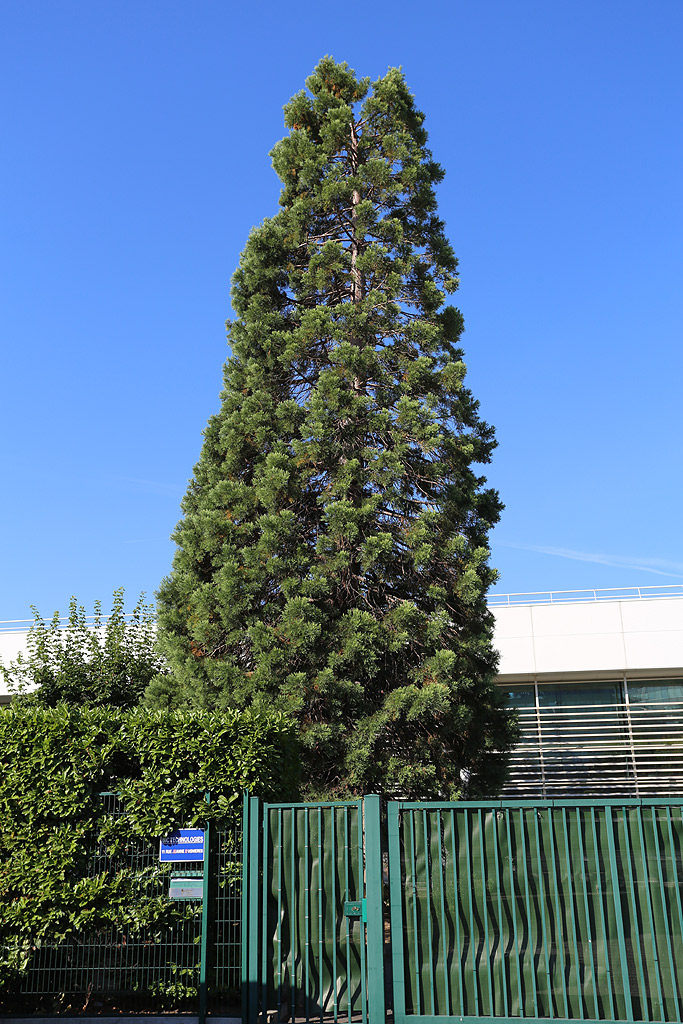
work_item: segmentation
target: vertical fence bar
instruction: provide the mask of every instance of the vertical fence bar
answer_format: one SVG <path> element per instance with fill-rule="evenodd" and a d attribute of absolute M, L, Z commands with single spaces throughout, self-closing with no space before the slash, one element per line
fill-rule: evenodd
<path fill-rule="evenodd" d="M 558 954 L 560 981 L 565 1018 L 570 1017 L 568 1002 L 565 966 L 564 951 L 563 917 L 560 890 L 557 869 L 557 860 L 554 827 L 555 823 L 554 808 L 548 808 L 548 828 L 552 869 L 556 925 L 555 929 L 556 937 L 556 946 Z"/>
<path fill-rule="evenodd" d="M 382 858 L 380 828 L 380 798 L 376 795 L 368 795 L 364 801 L 366 894 L 367 922 L 368 985 L 367 989 L 369 1024 L 383 1024 L 385 1016 L 384 979 L 384 943 L 382 881 Z"/>
<path fill-rule="evenodd" d="M 262 894 L 261 927 L 261 941 L 262 945 L 261 956 L 261 1014 L 267 1014 L 268 1004 L 268 946 L 269 924 L 268 926 L 271 880 L 271 874 L 269 870 L 269 861 L 270 845 L 269 841 L 271 817 L 271 810 L 268 804 L 263 805 L 263 838 L 262 861 L 262 876 L 261 880 Z M 273 843 L 273 864 L 277 853 Z M 280 856 L 279 850 L 276 856 Z"/>
<path fill-rule="evenodd" d="M 362 913 L 359 922 L 360 962 L 361 997 L 361 1015 L 363 1024 L 367 1022 L 368 1011 L 367 1000 L 367 982 L 366 931 Z M 359 800 L 356 806 L 358 847 L 357 848 L 358 859 L 357 863 L 359 892 L 355 893 L 357 899 L 360 893 L 361 899 L 364 889 L 365 864 L 364 849 L 364 826 L 363 801 Z"/>
<path fill-rule="evenodd" d="M 410 851 L 412 886 L 412 897 L 414 941 L 416 993 L 416 1004 L 413 1008 L 413 1012 L 421 1015 L 421 982 L 420 959 L 417 913 L 416 855 L 416 848 L 414 818 L 414 814 L 411 809 L 408 813 L 410 841 Z"/>
<path fill-rule="evenodd" d="M 270 901 L 272 878 L 269 868 L 271 846 L 272 848 L 272 864 L 274 868 L 275 854 L 280 856 L 280 850 L 275 851 L 275 845 L 269 842 L 270 832 L 271 811 L 269 805 L 263 804 L 263 861 L 261 867 L 261 889 L 263 902 L 261 908 L 261 1014 L 267 1014 L 268 1006 L 268 935 L 269 931 L 268 922 L 268 911 L 270 907 Z"/>
<path fill-rule="evenodd" d="M 319 938 L 319 958 L 318 977 L 320 1012 L 320 1017 L 321 1023 L 323 1018 L 324 1004 L 323 981 L 324 949 L 323 947 L 324 935 L 323 908 L 323 844 L 322 840 L 323 824 L 323 817 L 322 808 L 318 807 L 318 916 Z"/>
<path fill-rule="evenodd" d="M 309 870 L 308 866 L 310 837 L 309 828 L 309 808 L 305 806 L 303 810 L 304 820 L 304 848 L 306 861 L 305 865 L 304 888 L 304 954 L 303 958 L 305 963 L 305 1018 L 308 1023 L 310 1017 L 309 1013 L 310 1005 L 310 953 L 311 937 L 310 933 L 311 911 L 311 893 L 309 881 Z"/>
<path fill-rule="evenodd" d="M 515 954 L 515 962 L 517 974 L 517 984 L 519 1011 L 519 1017 L 524 1017 L 524 1006 L 522 982 L 522 969 L 520 959 L 518 929 L 517 897 L 515 880 L 516 876 L 512 845 L 510 817 L 510 812 L 507 807 L 504 812 L 506 825 L 506 831 L 510 885 L 510 907 L 513 923 L 513 938 Z"/>
<path fill-rule="evenodd" d="M 607 829 L 607 836 L 612 882 L 612 887 L 622 974 L 622 981 L 624 993 L 624 1002 L 628 1021 L 633 1021 L 633 1011 L 625 943 L 620 883 L 620 877 L 617 864 L 614 828 L 615 828 L 612 808 L 608 806 L 605 810 L 605 814 Z"/>
<path fill-rule="evenodd" d="M 479 1017 L 479 998 L 476 953 L 476 946 L 474 942 L 475 929 L 473 898 L 472 859 L 471 838 L 469 824 L 469 812 L 466 808 L 464 812 L 465 834 L 466 868 L 468 896 L 468 907 L 469 913 L 467 933 L 468 937 L 468 951 L 472 958 L 472 966 L 474 1001 L 474 1015 Z"/>
<path fill-rule="evenodd" d="M 504 1016 L 509 1016 L 508 982 L 506 967 L 506 951 L 504 941 L 502 898 L 502 877 L 500 869 L 500 859 L 498 825 L 498 811 L 493 809 L 492 814 L 493 833 L 494 861 L 497 895 L 499 948 L 503 991 Z"/>
<path fill-rule="evenodd" d="M 547 984 L 548 1002 L 548 1010 L 547 1017 L 555 1018 L 553 999 L 553 989 L 550 966 L 550 958 L 547 939 L 546 908 L 545 903 L 545 883 L 542 862 L 542 844 L 539 823 L 539 811 L 534 807 L 534 826 L 536 846 L 538 895 L 542 928 L 542 937 Z"/>
<path fill-rule="evenodd" d="M 578 930 L 577 909 L 574 890 L 571 852 L 567 814 L 567 810 L 563 806 L 561 813 L 563 829 L 565 860 L 567 875 L 567 885 L 569 900 L 569 910 L 572 924 L 573 952 L 579 1014 L 581 1021 L 585 1018 L 578 943 Z"/>
<path fill-rule="evenodd" d="M 336 809 L 332 806 L 331 813 L 331 830 L 330 834 L 332 875 L 331 880 L 331 898 L 333 922 L 332 963 L 333 1016 L 335 1024 L 338 1019 L 337 967 L 337 940 L 338 936 L 337 917 L 337 894 L 336 890 L 337 868 L 336 832 L 337 823 Z"/>
<path fill-rule="evenodd" d="M 346 960 L 346 980 L 347 1000 L 348 1022 L 351 1024 L 352 1016 L 351 962 L 350 929 L 350 918 L 345 915 Z M 345 839 L 344 860 L 345 897 L 346 901 L 350 899 L 349 886 L 349 865 L 350 847 L 348 806 L 344 806 L 344 835 Z"/>
<path fill-rule="evenodd" d="M 674 840 L 672 822 L 671 809 L 668 805 L 666 808 L 667 832 L 670 852 L 672 861 L 673 887 L 675 893 L 681 942 L 679 949 L 683 950 L 683 909 L 681 899 L 681 888 L 683 883 L 683 879 L 679 879 L 676 851 Z M 680 1005 L 679 1007 L 679 1020 L 680 1018 Z M 683 957 L 683 951 L 680 955 Z"/>
<path fill-rule="evenodd" d="M 446 923 L 445 904 L 445 879 L 446 867 L 444 853 L 442 846 L 442 814 L 440 808 L 437 812 L 438 857 L 440 888 L 440 913 L 441 943 L 443 962 L 444 994 L 444 1012 L 450 1015 L 451 1007 L 449 977 L 448 949 Z"/>
<path fill-rule="evenodd" d="M 591 805 L 590 809 L 591 827 L 594 855 L 594 864 L 596 872 L 596 880 L 604 949 L 608 993 L 611 1019 L 615 1020 L 614 995 L 614 988 L 611 975 L 611 962 L 609 952 L 608 932 L 606 922 L 600 866 L 600 857 L 597 834 L 595 807 Z"/>
<path fill-rule="evenodd" d="M 277 880 L 278 890 L 278 896 L 276 934 L 278 979 L 277 1000 L 278 1016 L 281 1016 L 283 980 L 282 935 L 282 901 L 283 879 L 282 865 L 283 843 L 282 808 L 278 808 L 278 831 L 277 836 L 278 862 L 278 876 Z"/>
<path fill-rule="evenodd" d="M 494 1016 L 494 1006 L 492 976 L 492 955 L 489 940 L 489 925 L 488 890 L 487 867 L 485 853 L 485 828 L 481 807 L 477 811 L 479 829 L 480 859 L 482 887 L 482 911 L 484 926 L 484 944 L 487 969 L 488 996 L 489 1002 L 488 1016 Z"/>
<path fill-rule="evenodd" d="M 241 1011 L 242 1024 L 248 1024 L 248 1004 L 249 976 L 249 912 L 249 794 L 245 791 L 243 795 L 242 824 L 242 854 L 241 877 L 242 882 L 241 899 Z"/>
<path fill-rule="evenodd" d="M 626 808 L 623 807 L 622 814 L 625 842 L 625 855 L 628 866 L 628 880 L 633 924 L 634 922 L 632 943 L 637 953 L 638 978 L 640 985 L 641 1016 L 644 1021 L 649 1021 L 648 991 L 646 983 L 641 946 L 641 937 L 638 925 L 639 914 L 635 888 L 632 858 L 633 852 Z"/>
<path fill-rule="evenodd" d="M 649 873 L 641 807 L 639 805 L 636 810 L 637 821 L 643 871 L 645 897 L 653 951 L 655 973 L 661 1021 L 665 1021 L 665 1008 L 660 970 L 657 937 L 655 927 L 650 888 Z"/>
<path fill-rule="evenodd" d="M 430 855 L 431 835 L 426 810 L 422 810 L 423 841 L 425 864 L 425 912 L 427 920 L 428 952 L 428 972 L 432 1015 L 436 1015 L 435 969 L 432 928 L 432 889 L 430 875 Z"/>
<path fill-rule="evenodd" d="M 457 956 L 460 1005 L 459 1011 L 453 1006 L 453 1013 L 465 1014 L 464 1001 L 464 987 L 462 953 L 460 930 L 459 895 L 459 875 L 458 866 L 459 846 L 456 842 L 456 821 L 453 808 L 450 812 L 451 826 L 451 837 L 454 891 L 454 908 L 455 942 L 454 960 Z"/>
<path fill-rule="evenodd" d="M 532 927 L 532 920 L 530 900 L 529 871 L 530 852 L 527 857 L 526 824 L 524 810 L 520 808 L 519 812 L 520 832 L 523 856 L 525 892 L 525 902 L 528 936 L 528 945 L 530 953 L 530 970 L 532 986 L 534 1017 L 539 1018 L 538 988 L 536 964 L 536 944 L 537 940 Z M 536 813 L 534 809 L 531 813 Z"/>
<path fill-rule="evenodd" d="M 249 800 L 250 807 L 249 824 L 250 831 L 249 848 L 249 904 L 248 919 L 249 923 L 248 992 L 248 1018 L 249 1024 L 256 1024 L 258 1013 L 258 991 L 259 977 L 258 966 L 259 910 L 259 831 L 261 812 L 259 798 L 254 797 Z"/>
<path fill-rule="evenodd" d="M 203 878 L 202 891 L 202 914 L 200 948 L 200 962 L 198 1024 L 205 1024 L 207 1012 L 208 988 L 208 965 L 209 931 L 213 909 L 210 897 L 212 888 L 211 883 L 211 875 L 212 822 L 207 820 L 205 829 L 204 842 Z M 210 805 L 210 792 L 206 791 L 204 797 L 206 804 Z"/>
<path fill-rule="evenodd" d="M 403 899 L 400 829 L 400 802 L 389 801 L 387 811 L 387 821 L 389 864 L 392 972 L 394 1024 L 405 1024 L 406 1013 L 405 998 L 403 915 L 402 903 Z M 372 1020 L 370 1024 L 377 1024 Z"/>
<path fill-rule="evenodd" d="M 672 991 L 674 1003 L 676 1010 L 676 1020 L 680 1022 L 679 994 L 672 948 L 665 888 L 662 869 L 662 859 L 657 818 L 656 814 L 657 808 L 652 805 L 651 814 L 657 865 L 657 876 L 659 884 L 659 892 L 662 905 L 662 921 L 664 929 L 672 984 Z"/>
<path fill-rule="evenodd" d="M 291 807 L 291 853 L 290 876 L 291 887 L 290 896 L 290 934 L 291 956 L 290 991 L 292 1020 L 296 1020 L 297 970 L 297 900 L 296 896 L 297 890 L 296 879 L 297 856 L 297 844 L 296 809 Z M 305 854 L 308 858 L 308 850 Z"/>

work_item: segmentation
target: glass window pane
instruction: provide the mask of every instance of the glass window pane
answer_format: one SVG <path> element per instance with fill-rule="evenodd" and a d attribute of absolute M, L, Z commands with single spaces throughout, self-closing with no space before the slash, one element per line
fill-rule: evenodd
<path fill-rule="evenodd" d="M 628 681 L 629 700 L 633 702 L 670 701 L 683 701 L 683 680 L 678 679 L 670 680 Z"/>
<path fill-rule="evenodd" d="M 588 682 L 539 684 L 539 711 L 541 740 L 547 789 L 552 795 L 581 796 L 600 779 L 608 789 L 629 773 L 627 734 L 622 708 L 622 685 L 620 681 Z"/>
<path fill-rule="evenodd" d="M 679 765 L 683 749 L 683 732 L 681 725 L 683 718 L 683 679 L 628 682 L 631 724 L 643 775 L 653 779 L 674 771 L 674 765 Z"/>
<path fill-rule="evenodd" d="M 519 708 L 531 708 L 535 707 L 535 694 L 534 687 L 526 685 L 522 686 L 517 686 L 509 685 L 507 689 L 508 703 L 508 707 Z"/>
<path fill-rule="evenodd" d="M 581 705 L 612 704 L 621 702 L 622 698 L 621 693 L 622 687 L 620 681 L 609 681 L 607 682 L 592 682 L 539 684 L 539 706 L 544 707 L 567 707 Z"/>

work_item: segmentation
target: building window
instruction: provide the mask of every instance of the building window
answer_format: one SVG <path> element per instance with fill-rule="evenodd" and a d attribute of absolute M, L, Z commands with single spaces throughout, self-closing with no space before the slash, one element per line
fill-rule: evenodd
<path fill-rule="evenodd" d="M 681 783 L 683 763 L 683 680 L 613 680 L 609 681 L 525 684 L 508 686 L 508 703 L 518 710 L 521 730 L 520 740 L 511 757 L 510 776 L 503 795 L 531 798 L 614 796 L 679 796 L 683 791 Z"/>

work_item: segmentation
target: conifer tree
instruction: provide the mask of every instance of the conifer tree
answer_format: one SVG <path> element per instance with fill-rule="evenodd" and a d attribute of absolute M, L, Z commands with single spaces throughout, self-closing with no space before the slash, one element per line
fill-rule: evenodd
<path fill-rule="evenodd" d="M 213 706 L 275 704 L 298 718 L 309 794 L 335 796 L 372 790 L 415 797 L 490 794 L 500 785 L 516 727 L 493 682 L 497 663 L 485 593 L 496 575 L 489 565 L 488 531 L 499 517 L 501 503 L 475 467 L 489 461 L 495 439 L 463 381 L 461 313 L 444 298 L 457 287 L 457 262 L 438 216 L 434 188 L 444 175 L 428 149 L 423 120 L 399 68 L 372 83 L 327 56 L 284 110 L 289 134 L 272 150 L 273 165 L 283 184 L 279 212 L 251 231 L 233 281 L 234 320 L 227 322 L 231 356 L 226 363 L 220 411 L 208 421 L 202 453 L 183 503 L 173 570 L 158 592 L 161 643 L 174 669 L 176 690 L 153 685 L 146 700 Z"/>

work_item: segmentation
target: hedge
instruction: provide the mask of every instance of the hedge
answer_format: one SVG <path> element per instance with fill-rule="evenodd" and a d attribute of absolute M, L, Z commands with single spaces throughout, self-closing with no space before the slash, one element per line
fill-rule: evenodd
<path fill-rule="evenodd" d="M 230 822 L 241 811 L 241 791 L 287 800 L 297 794 L 298 759 L 292 723 L 278 712 L 239 711 L 185 713 L 88 707 L 81 709 L 61 705 L 53 709 L 11 706 L 0 710 L 0 994 L 16 983 L 36 945 L 64 941 L 79 933 L 111 926 L 133 930 L 167 923 L 182 910 L 162 898 L 149 899 L 145 871 L 121 870 L 88 877 L 88 858 L 99 841 L 114 855 L 132 836 L 157 837 L 183 825 L 202 826 L 208 817 Z M 122 819 L 105 814 L 100 792 L 116 791 L 126 811 Z M 203 797 L 208 789 L 213 796 L 209 807 Z"/>

